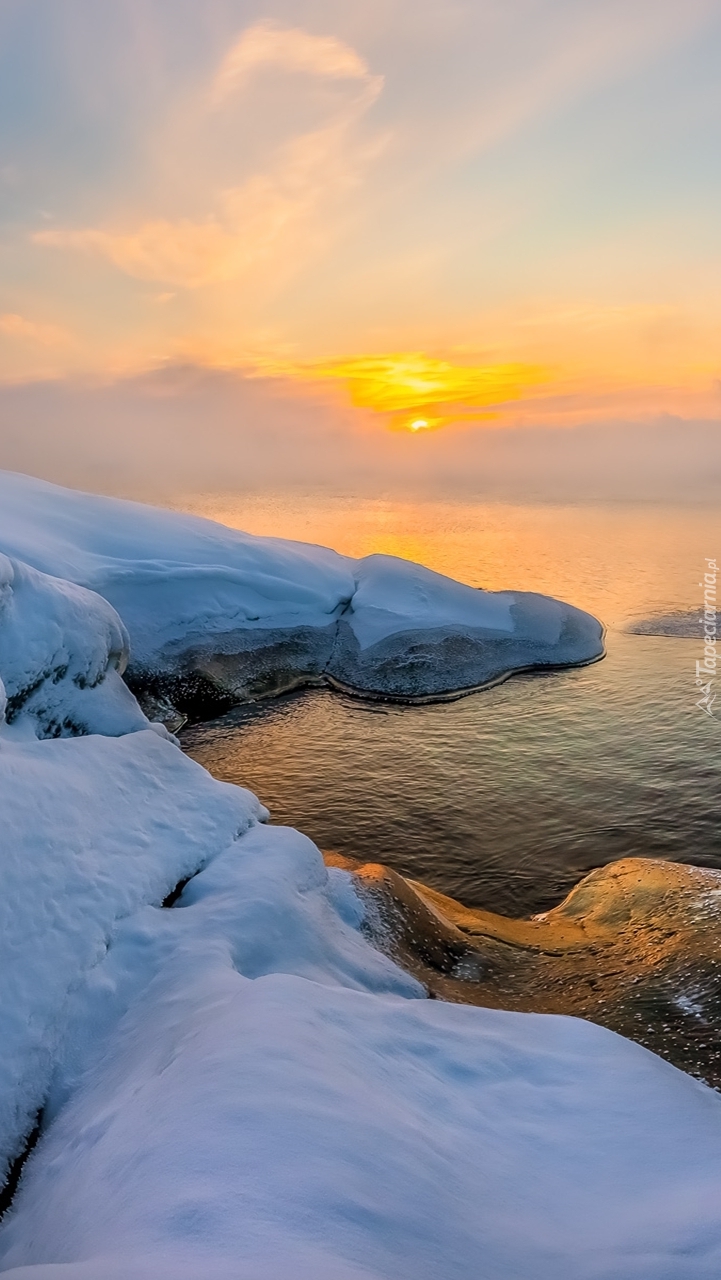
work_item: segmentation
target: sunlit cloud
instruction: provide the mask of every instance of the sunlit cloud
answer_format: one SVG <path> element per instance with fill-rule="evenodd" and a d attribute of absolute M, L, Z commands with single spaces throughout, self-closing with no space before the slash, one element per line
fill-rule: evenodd
<path fill-rule="evenodd" d="M 56 325 L 31 321 L 18 313 L 2 313 L 0 317 L 0 334 L 8 338 L 37 343 L 43 346 L 55 346 L 69 341 L 70 337 L 66 330 Z"/>
<path fill-rule="evenodd" d="M 451 447 L 450 424 L 549 426 L 654 414 L 719 417 L 718 171 L 717 167 L 719 0 L 527 0 L 450 4 L 443 0 L 395 0 L 391 5 L 247 4 L 245 0 L 205 0 L 203 6 L 148 0 L 113 7 L 113 20 L 100 21 L 94 0 L 16 7 L 8 33 L 7 71 L 17 59 L 17 119 L 8 120 L 0 171 L 3 192 L 0 381 L 49 376 L 112 379 L 185 364 L 275 380 L 307 405 L 314 397 L 391 448 Z"/>
<path fill-rule="evenodd" d="M 191 290 L 241 280 L 260 264 L 271 262 L 269 275 L 295 252 L 297 261 L 312 248 L 315 231 L 308 222 L 329 206 L 338 194 L 357 184 L 362 168 L 375 153 L 378 146 L 353 143 L 352 129 L 382 91 L 383 78 L 371 75 L 364 61 L 344 42 L 264 22 L 247 29 L 225 58 L 211 86 L 211 104 L 217 108 L 254 73 L 268 67 L 354 82 L 354 91 L 330 108 L 327 120 L 318 128 L 285 139 L 267 159 L 266 167 L 241 183 L 207 192 L 213 207 L 201 218 L 149 217 L 134 225 L 122 227 L 47 228 L 33 233 L 32 240 L 37 245 L 98 255 L 131 277 Z M 202 159 L 188 156 L 187 178 L 191 188 L 201 182 Z M 212 114 L 203 122 L 208 136 L 216 127 Z M 203 124 L 201 119 L 199 150 L 203 151 Z"/>
<path fill-rule="evenodd" d="M 549 380 L 551 372 L 539 366 L 516 363 L 483 364 L 456 363 L 419 352 L 356 357 L 324 363 L 320 362 L 288 369 L 296 378 L 314 381 L 330 380 L 345 386 L 354 405 L 386 416 L 391 427 L 416 433 L 434 429 L 455 421 L 476 421 L 496 417 L 503 406 L 520 399 Z"/>
<path fill-rule="evenodd" d="M 382 82 L 381 77 L 372 77 L 364 60 L 347 44 L 333 36 L 319 37 L 297 28 L 285 28 L 272 21 L 264 21 L 256 24 L 245 31 L 223 60 L 212 85 L 211 98 L 216 105 L 232 93 L 242 87 L 253 73 L 263 68 L 274 67 L 287 72 L 297 72 L 333 79 L 353 79 L 367 82 L 379 90 Z"/>

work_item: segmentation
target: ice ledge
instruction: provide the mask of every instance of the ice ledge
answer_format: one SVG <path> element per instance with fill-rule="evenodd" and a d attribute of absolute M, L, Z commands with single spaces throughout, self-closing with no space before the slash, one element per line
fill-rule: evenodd
<path fill-rule="evenodd" d="M 114 606 L 130 636 L 129 684 L 142 697 L 173 706 L 199 719 L 243 700 L 271 695 L 299 685 L 325 682 L 366 695 L 409 701 L 445 698 L 474 690 L 520 670 L 582 664 L 603 657 L 603 628 L 595 618 L 565 603 L 532 593 L 493 593 L 465 585 L 423 567 L 391 556 L 374 555 L 355 562 L 323 547 L 245 534 L 209 521 L 133 503 L 75 492 L 21 475 L 0 472 L 0 549 L 40 571 L 92 590 Z"/>

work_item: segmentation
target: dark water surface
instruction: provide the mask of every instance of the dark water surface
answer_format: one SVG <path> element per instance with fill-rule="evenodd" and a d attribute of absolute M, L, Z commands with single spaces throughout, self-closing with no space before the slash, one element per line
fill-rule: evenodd
<path fill-rule="evenodd" d="M 694 707 L 689 673 L 697 647 L 694 641 L 609 633 L 607 658 L 591 667 L 545 675 L 524 675 L 453 703 L 415 707 L 378 706 L 317 689 L 238 709 L 219 720 L 185 731 L 183 747 L 217 777 L 251 787 L 269 807 L 274 821 L 300 827 L 322 847 L 385 863 L 464 902 L 509 914 L 529 914 L 556 904 L 589 869 L 629 855 L 653 856 L 721 868 L 721 768 L 719 724 Z"/>
<path fill-rule="evenodd" d="M 474 553 L 487 586 L 545 590 L 590 610 L 608 624 L 607 658 L 591 667 L 542 675 L 528 674 L 452 703 L 415 707 L 366 703 L 326 690 L 309 690 L 243 708 L 182 733 L 183 748 L 217 777 L 252 788 L 269 808 L 274 821 L 300 827 L 322 847 L 387 864 L 467 903 L 509 914 L 529 914 L 553 906 L 590 869 L 629 855 L 651 856 L 721 868 L 721 721 L 695 707 L 694 663 L 701 653 L 699 640 L 626 633 L 633 620 L 697 609 L 705 558 L 714 556 L 721 542 L 718 512 L 651 508 L 565 508 L 430 504 L 412 509 L 429 547 L 438 546 L 435 566 L 471 582 Z M 348 512 L 347 550 L 394 550 L 410 520 L 407 506 L 356 504 Z M 321 539 L 329 511 L 307 505 L 274 530 L 282 535 Z M 266 532 L 258 513 L 245 527 Z"/>

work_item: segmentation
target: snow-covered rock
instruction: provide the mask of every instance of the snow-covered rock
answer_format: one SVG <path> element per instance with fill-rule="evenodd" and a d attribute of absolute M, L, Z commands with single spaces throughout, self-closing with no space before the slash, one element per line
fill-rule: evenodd
<path fill-rule="evenodd" d="M 529 593 L 491 593 L 468 587 L 418 565 L 384 555 L 353 561 L 322 547 L 244 534 L 209 521 L 140 504 L 75 492 L 17 474 L 0 472 L 0 550 L 38 569 L 98 592 L 115 607 L 129 632 L 131 645 L 130 683 L 135 687 L 198 715 L 243 699 L 326 679 L 361 692 L 399 698 L 439 697 L 474 688 L 520 668 L 589 662 L 603 653 L 603 631 L 597 620 L 570 605 Z"/>
<path fill-rule="evenodd" d="M 39 737 L 95 732 L 113 735 L 147 727 L 147 721 L 121 677 L 128 658 L 128 635 L 115 610 L 100 596 L 74 584 L 37 571 L 0 553 L 0 671 L 4 688 L 3 711 L 7 725 L 23 722 Z"/>
<path fill-rule="evenodd" d="M 398 558 L 374 554 L 356 563 L 357 590 L 337 624 L 338 637 L 325 672 L 332 682 L 356 691 L 401 699 L 430 700 L 478 688 L 513 671 L 534 667 L 572 665 L 589 661 L 603 651 L 602 629 L 595 618 L 569 605 L 539 594 L 515 592 L 493 593 L 473 588 Z"/>

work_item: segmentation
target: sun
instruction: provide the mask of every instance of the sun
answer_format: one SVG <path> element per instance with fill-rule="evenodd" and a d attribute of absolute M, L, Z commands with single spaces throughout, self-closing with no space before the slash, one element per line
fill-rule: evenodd
<path fill-rule="evenodd" d="M 418 351 L 359 356 L 275 367 L 276 371 L 311 381 L 327 379 L 345 382 L 352 404 L 384 416 L 391 430 L 422 436 L 454 422 L 474 423 L 496 417 L 512 402 L 521 400 L 529 389 L 540 385 L 549 378 L 547 371 L 538 366 L 515 363 L 489 365 L 461 363 L 442 359 Z"/>

